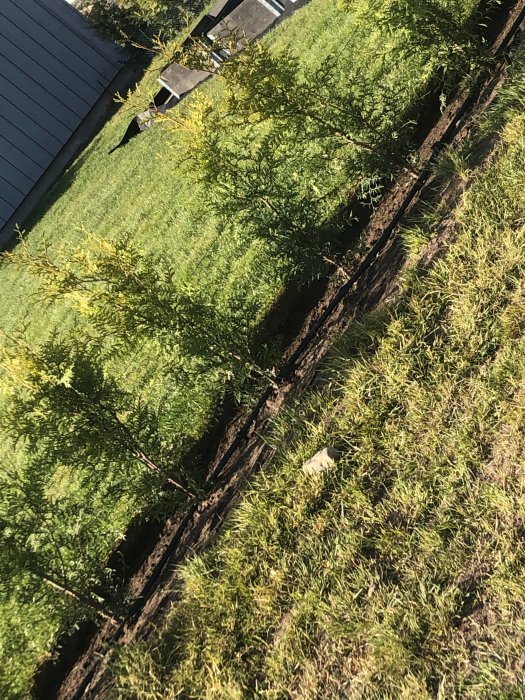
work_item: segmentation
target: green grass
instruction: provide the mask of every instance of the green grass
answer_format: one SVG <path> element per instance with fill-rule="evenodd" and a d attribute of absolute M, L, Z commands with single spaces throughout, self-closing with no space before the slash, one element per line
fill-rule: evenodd
<path fill-rule="evenodd" d="M 182 592 L 154 641 L 124 651 L 118 664 L 116 697 L 155 700 L 177 698 L 367 698 L 371 699 L 428 698 L 524 698 L 525 568 L 523 525 L 525 514 L 525 288 L 525 170 L 524 63 L 517 64 L 513 83 L 481 130 L 501 129 L 503 139 L 485 172 L 477 176 L 455 213 L 458 233 L 444 256 L 424 276 L 413 266 L 394 305 L 354 325 L 335 351 L 322 388 L 304 399 L 278 420 L 272 440 L 278 452 L 272 466 L 255 478 L 214 548 L 181 566 Z M 341 455 L 335 467 L 322 477 L 309 477 L 300 470 L 303 462 L 327 444 L 338 446 Z M 423 223 L 405 236 L 412 252 L 437 232 Z"/>
<path fill-rule="evenodd" d="M 195 180 L 190 164 L 180 165 L 176 156 L 181 144 L 159 124 L 110 156 L 108 152 L 120 139 L 131 116 L 147 103 L 161 63 L 159 59 L 129 102 L 100 133 L 50 191 L 29 227 L 29 246 L 39 251 L 47 244 L 51 258 L 82 244 L 85 230 L 113 240 L 128 236 L 143 250 L 176 262 L 181 280 L 188 280 L 223 309 L 242 303 L 252 332 L 266 315 L 288 281 L 287 265 L 270 253 L 263 242 L 245 239 L 242 231 L 223 230 L 207 203 L 207 192 Z M 371 97 L 381 111 L 385 89 L 390 87 L 393 115 L 401 116 L 420 96 L 434 68 L 423 52 L 400 64 L 393 53 L 386 56 L 382 80 L 377 80 L 380 62 L 375 56 L 386 40 L 371 27 L 356 23 L 356 14 L 339 9 L 332 0 L 312 0 L 266 38 L 276 50 L 290 47 L 300 53 L 303 72 L 315 69 L 329 53 L 337 54 L 340 79 L 343 83 L 350 67 L 358 66 L 368 80 Z M 202 434 L 225 388 L 224 380 L 212 375 L 182 377 L 159 361 L 161 354 L 153 338 L 116 357 L 106 370 L 119 378 L 122 385 L 147 399 L 158 417 L 164 436 L 180 446 L 176 460 L 190 442 Z M 2 608 L 3 618 L 17 621 L 2 632 L 0 654 L 4 660 L 0 683 L 4 697 L 23 697 L 36 663 L 45 656 L 58 629 L 69 624 L 77 613 L 56 600 L 52 610 L 38 598 L 20 601 L 15 590 Z M 39 344 L 55 333 L 81 335 L 90 330 L 88 319 L 75 314 L 66 302 L 43 308 L 38 302 L 39 287 L 37 280 L 2 263 L 0 267 L 0 291 L 3 301 L 2 329 L 9 332 L 25 327 L 29 342 Z M 158 498 L 158 489 L 150 484 L 146 493 L 138 470 L 126 484 L 126 493 L 117 503 L 110 492 L 115 483 L 111 478 L 88 494 L 75 492 L 64 468 L 49 487 L 49 498 L 78 499 L 79 506 L 88 497 L 98 514 L 97 555 L 102 563 L 132 517 Z M 304 168 L 304 183 L 320 182 L 330 195 L 322 216 L 328 217 L 359 183 L 349 180 L 345 155 L 326 164 L 326 171 Z M 77 539 L 87 526 L 80 516 L 66 527 L 72 540 L 66 554 L 72 561 L 77 555 Z M 202 87 L 217 101 L 216 114 L 220 115 L 222 95 L 217 80 Z M 11 462 L 24 458 L 4 440 L 0 453 L 3 460 Z M 394 33 L 387 39 L 391 48 L 403 41 L 403 35 Z M 475 6 L 475 2 L 453 4 L 461 14 Z M 364 173 L 364 179 L 376 176 L 376 172 Z"/>

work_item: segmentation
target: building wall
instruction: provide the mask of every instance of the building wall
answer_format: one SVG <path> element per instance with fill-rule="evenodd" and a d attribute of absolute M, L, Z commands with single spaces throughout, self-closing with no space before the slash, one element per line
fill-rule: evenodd
<path fill-rule="evenodd" d="M 126 57 L 119 47 L 100 38 L 89 26 L 84 17 L 64 0 L 0 0 L 0 230 L 10 220 L 77 129 L 125 64 Z"/>

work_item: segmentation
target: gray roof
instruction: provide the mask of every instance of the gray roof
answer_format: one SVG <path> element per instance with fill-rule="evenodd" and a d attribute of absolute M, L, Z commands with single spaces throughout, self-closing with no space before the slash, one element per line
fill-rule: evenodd
<path fill-rule="evenodd" d="M 218 0 L 218 1 L 214 3 L 212 7 L 208 10 L 207 14 L 211 15 L 213 17 L 217 17 L 221 11 L 222 11 L 226 4 L 227 4 L 228 0 Z"/>
<path fill-rule="evenodd" d="M 277 19 L 280 15 L 282 10 L 279 3 L 274 0 L 245 0 L 241 4 L 211 30 L 208 33 L 208 37 L 212 40 L 228 36 L 234 32 L 249 39 L 253 39 L 259 36 L 267 30 Z"/>
<path fill-rule="evenodd" d="M 160 74 L 159 81 L 175 95 L 180 98 L 186 93 L 194 89 L 199 84 L 209 77 L 210 73 L 203 71 L 190 69 L 178 63 L 174 62 Z"/>
<path fill-rule="evenodd" d="M 84 17 L 74 8 L 62 0 L 0 0 L 0 189 L 0 229 L 14 216 L 32 189 L 50 167 L 125 63 L 127 58 L 116 45 L 103 39 L 93 31 Z"/>

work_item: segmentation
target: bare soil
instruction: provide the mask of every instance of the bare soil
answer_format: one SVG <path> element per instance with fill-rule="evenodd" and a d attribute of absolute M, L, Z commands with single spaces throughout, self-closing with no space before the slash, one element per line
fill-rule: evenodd
<path fill-rule="evenodd" d="M 304 306 L 301 325 L 290 342 L 275 384 L 268 385 L 248 414 L 239 414 L 220 427 L 222 437 L 209 464 L 207 483 L 210 490 L 204 499 L 189 506 L 186 512 L 166 522 L 153 549 L 129 584 L 129 596 L 134 602 L 124 623 L 117 628 L 110 623 L 104 623 L 92 637 L 87 649 L 83 650 L 71 670 L 56 667 L 52 685 L 59 690 L 50 694 L 48 683 L 44 694 L 35 687 L 34 697 L 44 699 L 76 700 L 105 697 L 111 681 L 108 665 L 113 647 L 149 638 L 161 622 L 171 602 L 177 599 L 179 582 L 176 567 L 188 557 L 210 545 L 242 494 L 242 487 L 246 480 L 270 460 L 273 452 L 265 437 L 269 434 L 271 421 L 286 402 L 299 395 L 316 380 L 316 372 L 334 340 L 345 331 L 356 316 L 390 300 L 396 292 L 400 273 L 407 262 L 398 227 L 408 215 L 414 214 L 422 200 L 444 202 L 452 213 L 444 221 L 440 232 L 421 256 L 421 265 L 431 265 L 454 236 L 455 227 L 453 210 L 470 182 L 454 177 L 447 183 L 438 182 L 432 171 L 432 165 L 441 149 L 467 138 L 480 116 L 492 103 L 505 79 L 509 50 L 523 29 L 525 17 L 525 0 L 518 0 L 504 8 L 503 27 L 492 44 L 496 62 L 490 77 L 481 84 L 458 95 L 442 115 L 438 113 L 418 151 L 418 174 L 407 172 L 390 188 L 371 217 L 364 231 L 365 251 L 354 262 L 348 279 L 342 284 L 336 273 L 328 285 L 319 285 Z M 484 167 L 498 140 L 489 136 L 478 146 L 477 169 Z M 216 446 L 218 440 L 216 431 L 210 445 Z"/>

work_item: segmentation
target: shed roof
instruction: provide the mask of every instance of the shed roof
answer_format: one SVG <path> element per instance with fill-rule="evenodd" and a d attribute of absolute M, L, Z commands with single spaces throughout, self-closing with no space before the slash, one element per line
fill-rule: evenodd
<path fill-rule="evenodd" d="M 73 136 L 100 102 L 105 91 L 127 62 L 127 57 L 118 46 L 101 38 L 78 11 L 62 0 L 0 0 L 0 231 L 5 225 L 7 234 L 0 234 L 1 243 L 13 230 L 12 219 L 18 217 L 22 207 L 30 208 L 28 196 L 46 176 L 50 178 L 55 163 L 62 162 L 58 156 L 74 146 Z"/>
<path fill-rule="evenodd" d="M 216 18 L 223 9 L 229 0 L 217 0 L 213 5 L 208 11 L 208 14 Z"/>
<path fill-rule="evenodd" d="M 163 71 L 159 78 L 160 82 L 179 98 L 184 94 L 194 89 L 199 84 L 209 77 L 210 72 L 190 69 L 176 62 L 174 62 Z"/>
<path fill-rule="evenodd" d="M 283 11 L 282 5 L 274 0 L 244 0 L 241 4 L 211 30 L 208 33 L 208 37 L 212 40 L 227 36 L 236 31 L 249 39 L 253 39 L 259 36 L 263 33 L 273 24 Z"/>

